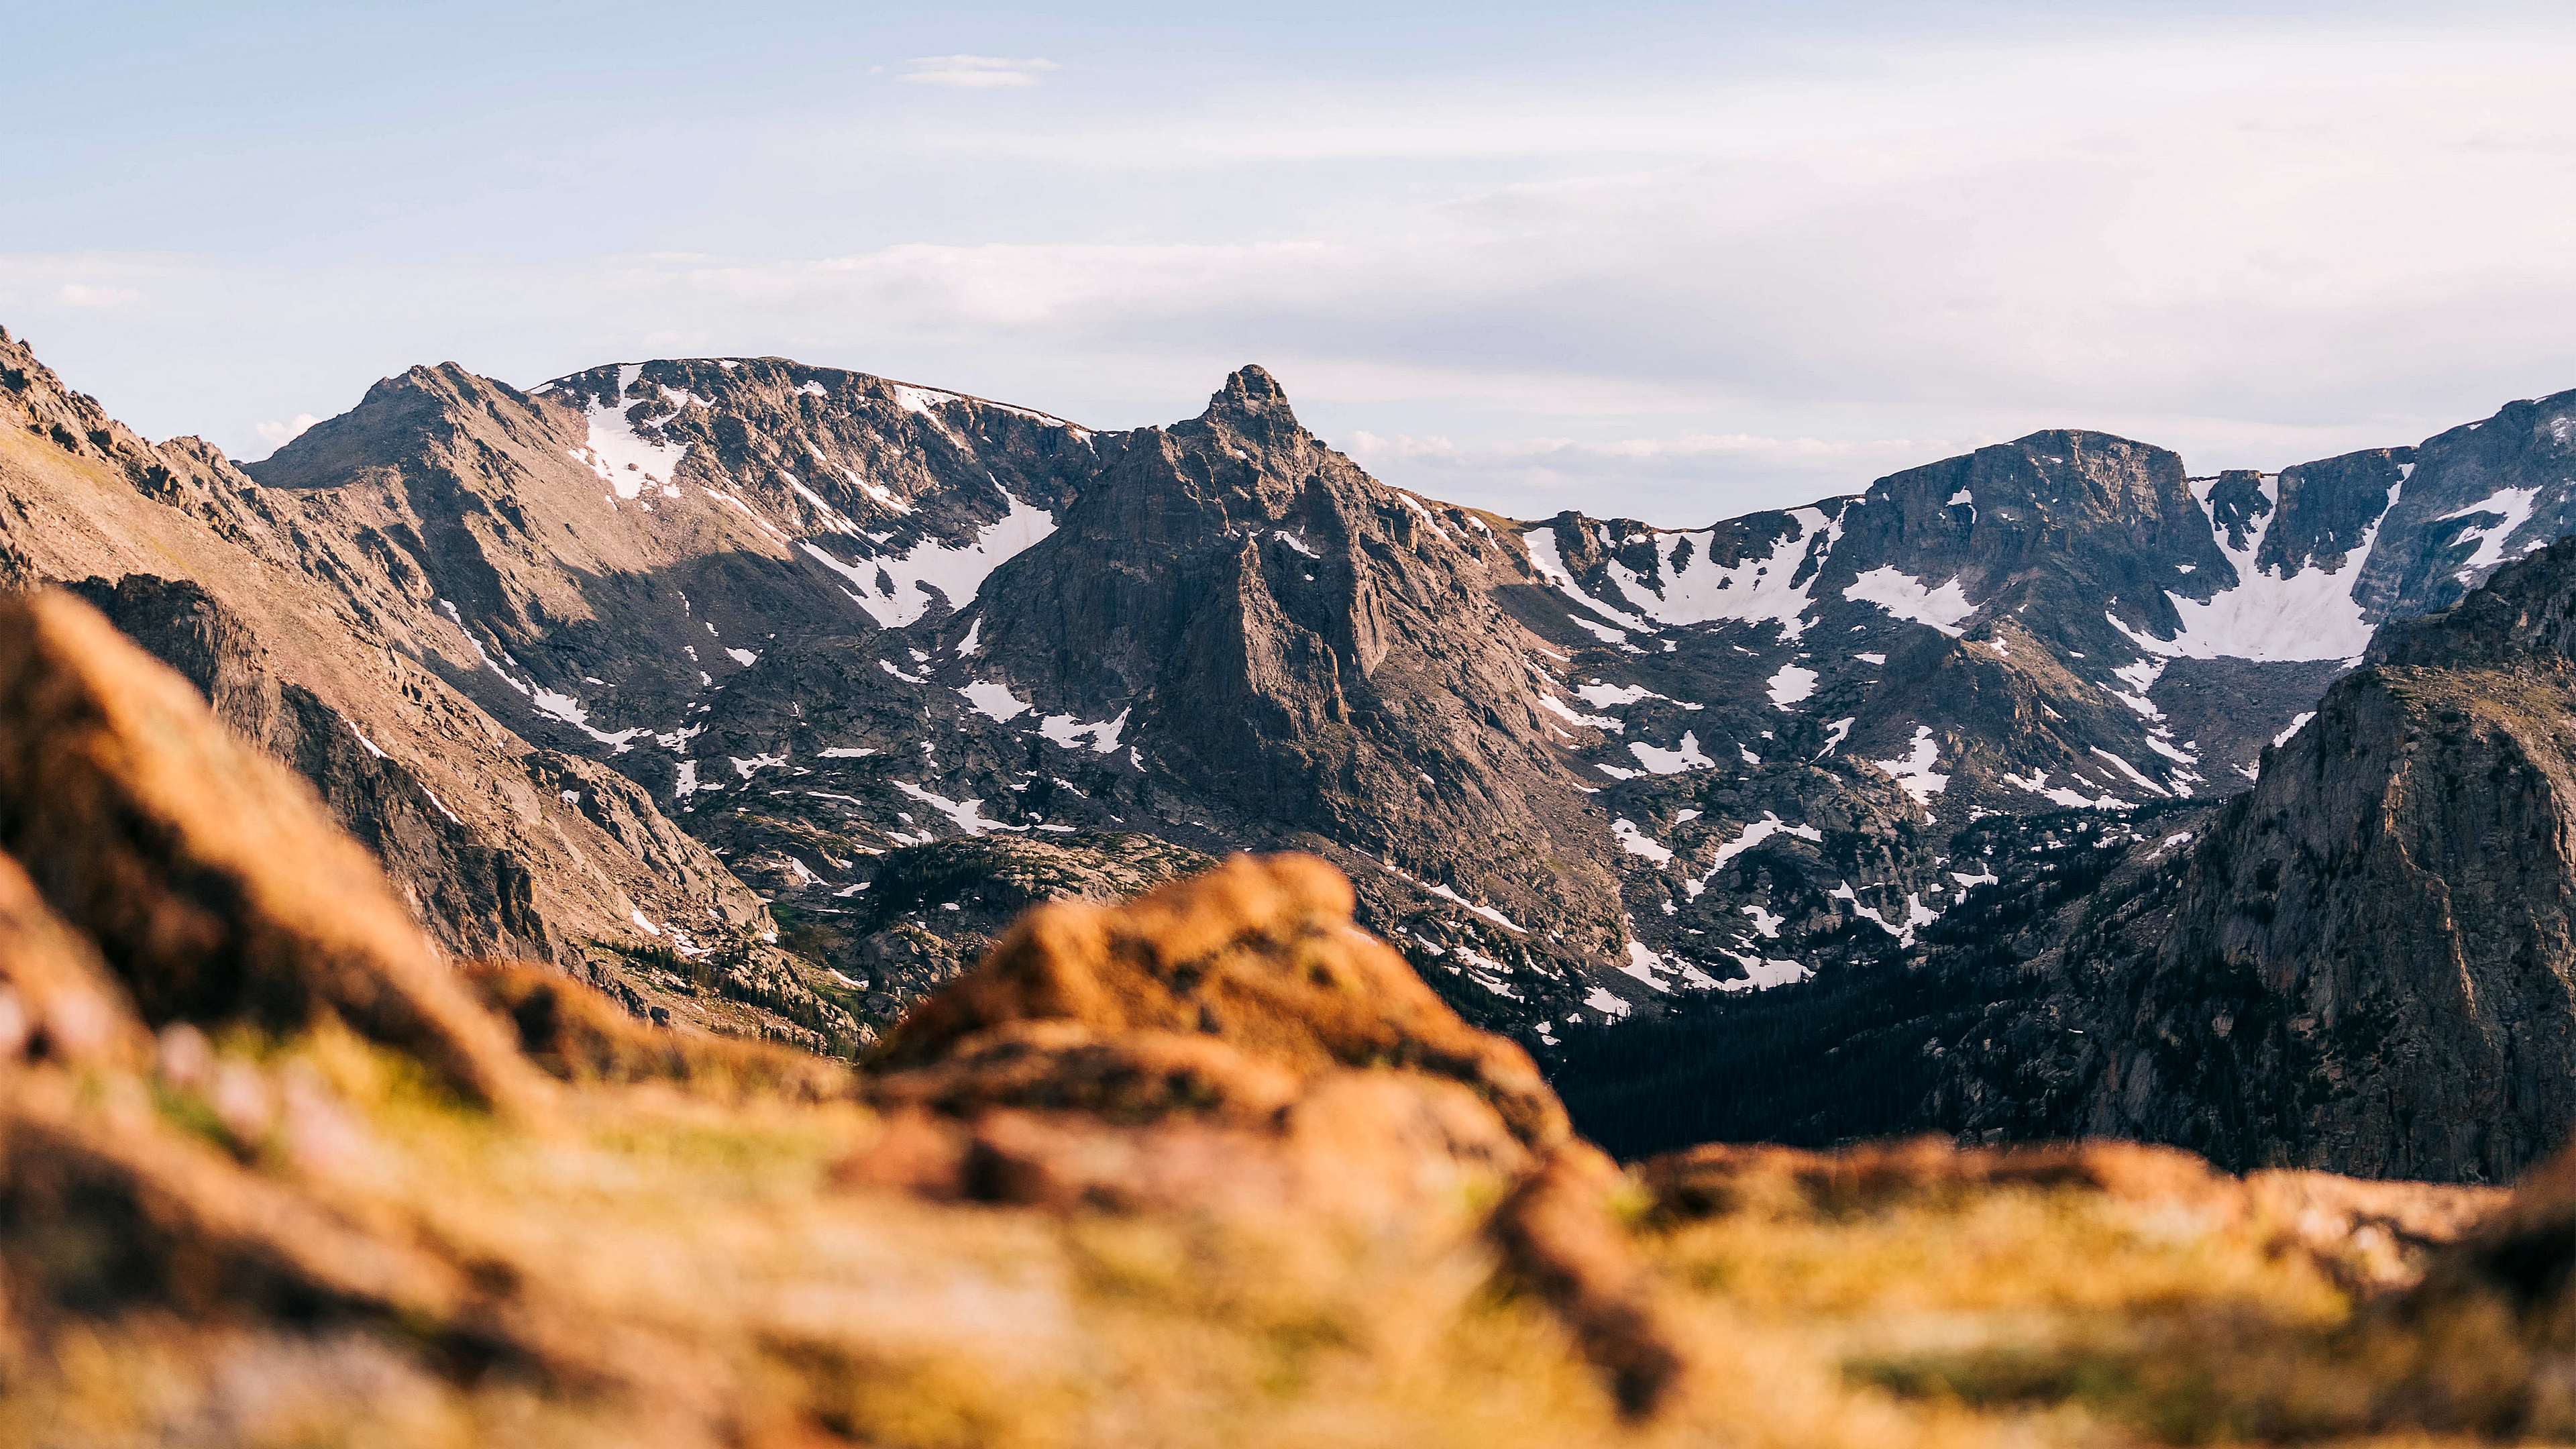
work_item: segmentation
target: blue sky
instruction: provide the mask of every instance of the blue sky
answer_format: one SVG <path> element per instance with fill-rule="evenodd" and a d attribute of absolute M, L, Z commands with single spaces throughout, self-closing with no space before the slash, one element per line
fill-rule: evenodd
<path fill-rule="evenodd" d="M 1857 488 L 1878 474 L 2043 426 L 2101 427 L 2179 448 L 2195 471 L 2284 463 L 2418 437 L 2518 397 L 2576 387 L 2576 21 L 2562 7 L 2451 5 L 1204 6 L 494 5 L 92 4 L 15 17 L 0 72 L 14 127 L 0 170 L 0 323 L 150 436 L 196 432 L 247 458 L 408 364 L 451 359 L 524 386 L 598 361 L 772 353 L 973 391 L 1114 428 L 1191 416 L 1232 365 L 1270 366 L 1312 426 L 1392 482 L 1529 517 L 1571 506 L 1680 525 Z"/>

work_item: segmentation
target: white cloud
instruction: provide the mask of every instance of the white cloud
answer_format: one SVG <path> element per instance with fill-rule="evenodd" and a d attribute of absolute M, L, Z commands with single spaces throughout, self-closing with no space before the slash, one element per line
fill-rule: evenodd
<path fill-rule="evenodd" d="M 1040 58 L 989 57 L 964 54 L 913 58 L 907 63 L 914 68 L 897 78 L 903 82 L 972 89 L 1033 87 L 1040 84 L 1043 73 L 1061 69 L 1056 62 Z"/>
<path fill-rule="evenodd" d="M 1666 436 L 1633 436 L 1593 442 L 1565 436 L 1509 439 L 1463 447 L 1444 436 L 1387 438 L 1360 429 L 1343 441 L 1343 451 L 1373 473 L 1416 491 L 1481 503 L 1519 517 L 1545 517 L 1569 507 L 1593 513 L 1626 511 L 1661 526 L 1699 526 L 1749 510 L 1856 491 L 1867 480 L 1995 441 L 1990 437 L 1842 441 L 1686 431 Z"/>
<path fill-rule="evenodd" d="M 295 415 L 291 422 L 282 423 L 273 421 L 261 422 L 255 426 L 256 435 L 273 450 L 286 444 L 322 420 L 309 412 Z"/>
<path fill-rule="evenodd" d="M 79 283 L 66 283 L 57 289 L 55 297 L 62 305 L 80 308 L 111 308 L 123 306 L 141 300 L 142 293 L 137 289 L 99 286 Z"/>
<path fill-rule="evenodd" d="M 353 402 L 376 376 L 446 356 L 522 384 L 613 357 L 785 354 L 1002 397 L 1109 428 L 1190 416 L 1228 368 L 1256 360 L 1280 375 L 1307 421 L 1394 483 L 1531 517 L 1566 505 L 1678 525 L 1857 489 L 1879 474 L 2038 427 L 2096 427 L 2179 449 L 2194 470 L 2281 464 L 2421 437 L 2517 397 L 2576 386 L 2565 320 L 2576 308 L 2576 116 L 2563 97 L 2576 46 L 2562 29 L 2451 24 L 2410 35 L 2319 21 L 2276 35 L 2190 20 L 2159 30 L 2032 46 L 1993 32 L 1938 49 L 1842 33 L 1804 57 L 1620 81 L 1423 73 L 1084 87 L 1052 93 L 1042 119 L 987 105 L 795 120 L 768 136 L 675 132 L 649 177 L 726 172 L 672 222 L 611 156 L 567 208 L 570 243 L 541 203 L 505 209 L 480 247 L 187 258 L 0 255 L 0 274 L 64 371 L 147 431 L 204 431 L 210 416 L 277 417 L 324 396 Z M 1038 83 L 1052 62 L 929 55 L 902 80 L 986 88 Z M 74 311 L 69 286 L 149 291 L 149 309 Z M 828 256 L 789 238 L 854 237 Z"/>

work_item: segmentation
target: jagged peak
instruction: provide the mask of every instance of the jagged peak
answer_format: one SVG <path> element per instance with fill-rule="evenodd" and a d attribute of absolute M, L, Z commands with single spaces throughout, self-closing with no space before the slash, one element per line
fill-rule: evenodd
<path fill-rule="evenodd" d="M 400 374 L 380 379 L 370 387 L 362 399 L 360 406 L 388 401 L 407 393 L 426 393 L 439 396 L 467 395 L 498 385 L 452 360 L 433 365 L 414 365 Z"/>
<path fill-rule="evenodd" d="M 1206 417 L 1224 414 L 1265 416 L 1274 415 L 1291 423 L 1295 421 L 1286 393 L 1273 376 L 1257 364 L 1247 364 L 1230 374 L 1219 391 L 1212 395 Z"/>

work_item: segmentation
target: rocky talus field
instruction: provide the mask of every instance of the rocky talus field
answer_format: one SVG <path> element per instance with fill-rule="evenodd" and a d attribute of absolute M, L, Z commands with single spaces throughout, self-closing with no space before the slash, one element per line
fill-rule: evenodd
<path fill-rule="evenodd" d="M 0 601 L 0 1442 L 41 1446 L 1797 1445 L 2484 1442 L 2576 1434 L 2576 1159 L 2547 1161 L 2512 1192 L 2274 1170 L 2233 1177 L 2177 1150 L 2110 1143 L 1965 1151 L 1925 1139 L 1835 1152 L 1709 1145 L 1621 1168 L 1582 1139 L 1524 1049 L 1463 1022 L 1393 949 L 1354 925 L 1350 883 L 1316 857 L 1237 855 L 1118 905 L 1057 898 L 1019 915 L 978 963 L 919 1003 L 856 1064 L 649 1019 L 553 965 L 448 959 L 306 780 L 221 721 L 196 681 L 150 659 L 78 596 L 47 590 Z"/>

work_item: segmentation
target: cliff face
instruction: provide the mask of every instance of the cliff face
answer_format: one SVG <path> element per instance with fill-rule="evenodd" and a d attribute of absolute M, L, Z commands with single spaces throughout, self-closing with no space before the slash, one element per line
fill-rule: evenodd
<path fill-rule="evenodd" d="M 2373 549 L 2353 595 L 2376 619 L 2404 618 L 2448 607 L 2461 599 L 2503 563 L 2523 557 L 2576 528 L 2576 391 L 2510 403 L 2488 419 L 2452 428 L 2406 451 L 2404 488 L 2388 505 L 2382 533 L 2386 546 Z"/>
<path fill-rule="evenodd" d="M 2576 539 L 2508 568 L 2455 611 L 2387 630 L 2366 669 L 2329 691 L 2314 717 L 2269 758 L 2257 789 L 2228 809 L 2190 859 L 2171 930 L 2147 970 L 2122 981 L 2104 1018 L 2113 1035 L 2084 1117 L 2088 1129 L 2199 1146 L 2224 1162 L 2333 1164 L 2373 1175 L 2502 1182 L 2563 1139 L 2576 1118 L 2576 721 L 2569 615 L 2576 606 Z"/>
<path fill-rule="evenodd" d="M 1916 954 L 1636 1036 L 1583 1043 L 1561 1079 L 1579 1123 L 1628 1153 L 1719 1135 L 1817 1143 L 1927 1128 L 1983 1141 L 2106 1135 L 2188 1147 L 2233 1170 L 2319 1166 L 2371 1176 L 2491 1183 L 2508 1181 L 2576 1132 L 2576 537 L 2505 567 L 2453 609 L 2384 627 L 2366 660 L 2263 754 L 2260 783 L 2235 799 L 2090 820 L 2076 814 L 1987 822 L 1952 838 L 1996 878 L 1923 932 Z"/>

